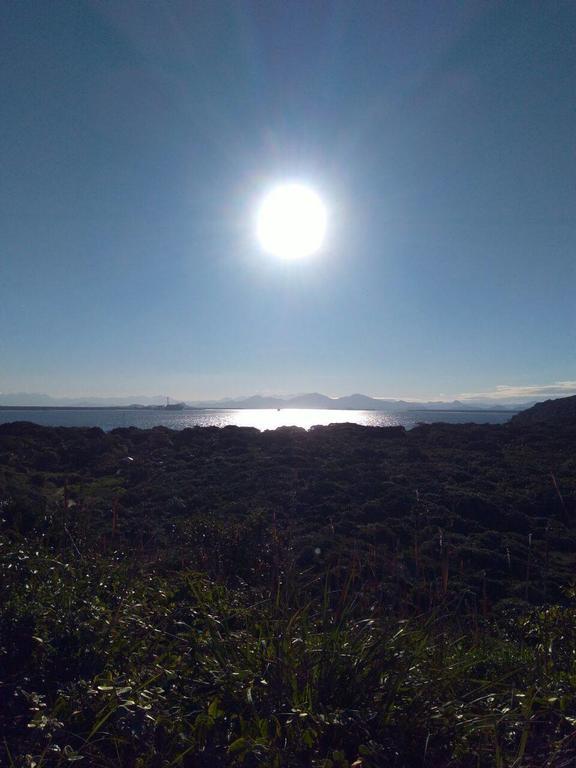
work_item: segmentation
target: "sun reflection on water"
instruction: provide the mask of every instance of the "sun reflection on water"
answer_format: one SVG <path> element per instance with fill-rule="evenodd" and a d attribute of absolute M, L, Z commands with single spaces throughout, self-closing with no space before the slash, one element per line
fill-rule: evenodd
<path fill-rule="evenodd" d="M 223 425 L 228 424 L 255 427 L 262 431 L 275 429 L 284 426 L 293 426 L 308 429 L 314 426 L 351 422 L 368 426 L 394 426 L 400 424 L 400 420 L 393 414 L 371 411 L 328 410 L 324 409 L 285 409 L 277 410 L 273 409 L 245 410 L 238 409 L 233 411 L 221 412 L 223 419 Z"/>
<path fill-rule="evenodd" d="M 178 411 L 142 408 L 138 409 L 121 408 L 65 409 L 29 409 L 23 408 L 0 410 L 0 424 L 15 421 L 27 421 L 47 426 L 88 427 L 99 427 L 105 430 L 132 427 L 147 429 L 162 426 L 177 430 L 192 427 L 224 427 L 232 425 L 244 427 L 254 427 L 262 431 L 275 429 L 279 427 L 292 426 L 308 429 L 316 425 L 321 426 L 338 423 L 350 423 L 368 426 L 383 427 L 402 425 L 409 430 L 420 422 L 446 421 L 452 423 L 503 423 L 511 417 L 509 412 L 441 412 L 410 410 L 395 412 L 356 410 L 294 409 L 193 409 Z"/>

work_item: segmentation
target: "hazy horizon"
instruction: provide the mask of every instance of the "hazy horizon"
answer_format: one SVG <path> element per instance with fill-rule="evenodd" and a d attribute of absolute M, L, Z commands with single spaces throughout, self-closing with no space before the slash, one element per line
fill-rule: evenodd
<path fill-rule="evenodd" d="M 26 404 L 31 405 L 35 398 L 39 403 L 46 398 L 56 401 L 71 401 L 92 400 L 113 401 L 124 404 L 145 404 L 163 403 L 168 396 L 171 401 L 184 401 L 190 403 L 240 401 L 255 397 L 288 399 L 316 393 L 335 400 L 356 395 L 366 396 L 376 400 L 405 401 L 415 403 L 443 403 L 457 401 L 464 403 L 493 403 L 497 405 L 513 404 L 576 395 L 576 381 L 558 382 L 552 385 L 517 387 L 503 385 L 490 392 L 464 393 L 433 395 L 417 397 L 404 396 L 396 394 L 388 395 L 375 394 L 364 392 L 320 393 L 316 390 L 308 390 L 300 392 L 281 392 L 259 391 L 242 394 L 230 394 L 218 397 L 214 396 L 196 396 L 150 393 L 143 394 L 103 392 L 58 394 L 43 392 L 0 392 L 0 406 L 11 400 L 18 404 L 18 398 Z"/>

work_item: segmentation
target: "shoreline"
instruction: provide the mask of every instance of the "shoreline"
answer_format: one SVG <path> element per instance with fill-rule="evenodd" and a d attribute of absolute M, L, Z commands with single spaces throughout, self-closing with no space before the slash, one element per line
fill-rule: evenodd
<path fill-rule="evenodd" d="M 199 407 L 189 406 L 180 410 L 167 409 L 163 406 L 142 406 L 138 405 L 118 406 L 58 406 L 36 405 L 0 405 L 0 411 L 25 410 L 60 411 L 108 411 L 112 410 L 147 411 L 163 411 L 179 413 L 189 411 L 236 411 L 240 410 L 269 411 L 341 411 L 383 413 L 476 413 L 499 414 L 515 414 L 521 412 L 519 409 L 481 408 L 451 409 L 411 408 L 393 410 L 369 408 L 322 408 L 302 407 L 298 408 L 284 407 L 280 409 L 274 408 L 220 407 Z"/>

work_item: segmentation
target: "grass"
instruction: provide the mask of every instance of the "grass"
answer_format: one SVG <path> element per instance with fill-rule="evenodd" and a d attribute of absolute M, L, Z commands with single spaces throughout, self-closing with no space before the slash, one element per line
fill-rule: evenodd
<path fill-rule="evenodd" d="M 271 568 L 260 585 L 226 585 L 190 569 L 167 570 L 165 564 L 143 565 L 115 553 L 78 556 L 35 542 L 15 542 L 3 537 L 0 558 L 3 586 L 1 679 L 4 708 L 0 716 L 7 765 L 60 766 L 83 759 L 85 764 L 104 766 L 383 766 L 561 766 L 574 757 L 574 727 L 576 723 L 576 609 L 554 606 L 469 627 L 462 623 L 455 605 L 441 604 L 428 613 L 401 620 L 377 603 L 366 605 L 352 567 L 345 582 L 335 589 L 329 572 L 323 578 Z"/>

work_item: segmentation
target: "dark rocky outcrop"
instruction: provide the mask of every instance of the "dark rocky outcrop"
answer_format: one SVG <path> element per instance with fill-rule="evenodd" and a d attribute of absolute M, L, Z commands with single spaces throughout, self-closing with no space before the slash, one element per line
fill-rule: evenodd
<path fill-rule="evenodd" d="M 536 404 L 530 408 L 515 415 L 511 420 L 512 425 L 558 424 L 557 423 L 567 424 L 571 423 L 576 425 L 576 395 L 564 398 L 552 399 Z"/>

